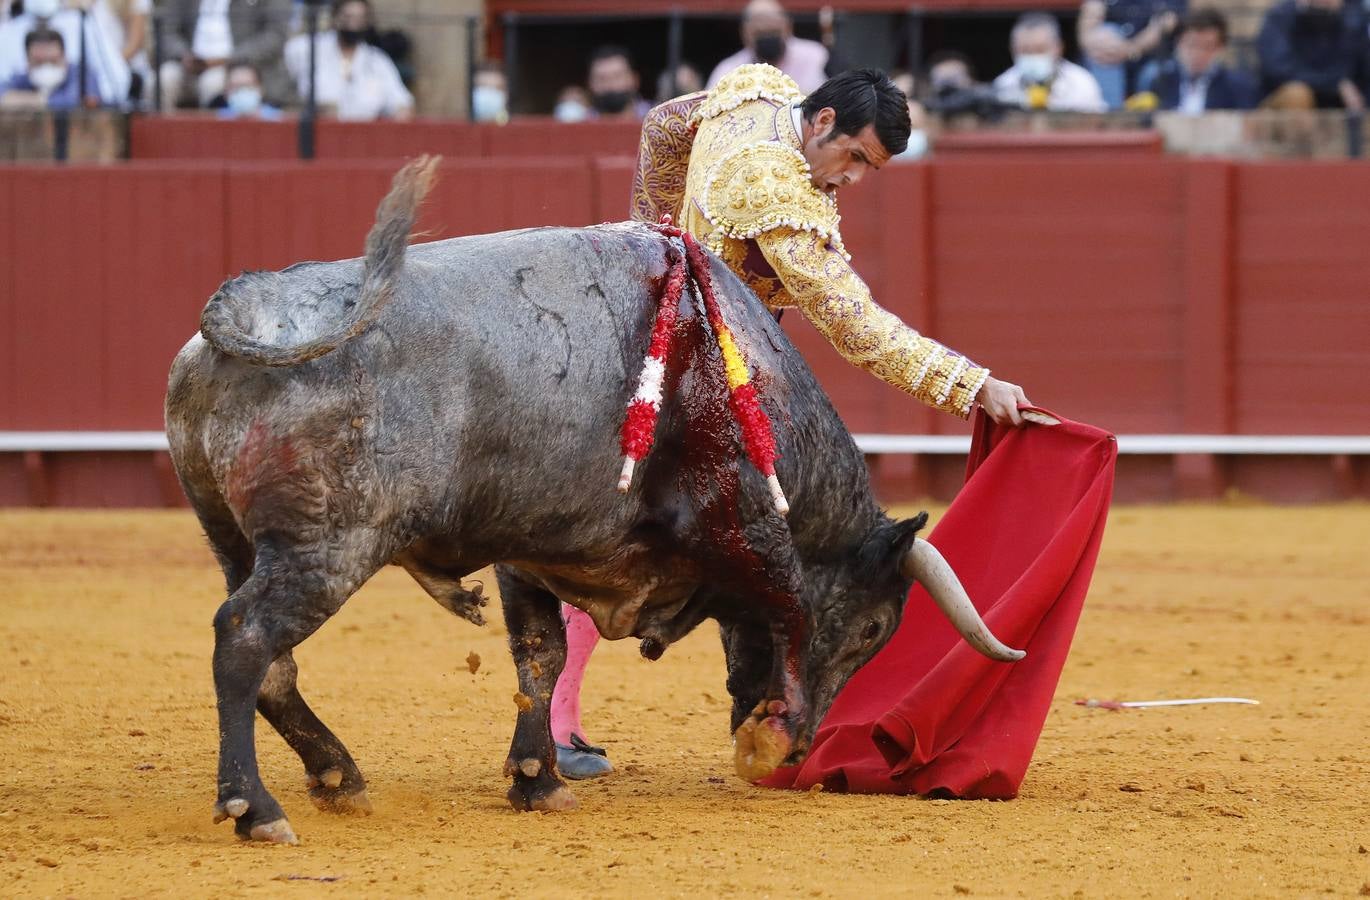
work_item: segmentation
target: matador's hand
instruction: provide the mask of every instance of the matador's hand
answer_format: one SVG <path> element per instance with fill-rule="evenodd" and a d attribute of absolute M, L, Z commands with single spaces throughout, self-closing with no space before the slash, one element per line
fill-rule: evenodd
<path fill-rule="evenodd" d="M 988 376 L 976 397 L 976 402 L 982 406 L 989 417 L 997 424 L 1010 424 L 1021 427 L 1024 421 L 1018 409 L 1019 404 L 1031 405 L 1020 386 Z"/>

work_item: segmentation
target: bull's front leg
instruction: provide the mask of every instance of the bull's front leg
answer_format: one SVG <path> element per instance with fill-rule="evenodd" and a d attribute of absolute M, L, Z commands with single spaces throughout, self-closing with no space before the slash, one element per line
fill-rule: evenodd
<path fill-rule="evenodd" d="M 560 602 L 553 594 L 524 580 L 504 567 L 498 567 L 497 576 L 510 645 L 518 676 L 519 689 L 515 697 L 518 710 L 515 732 L 504 772 L 514 780 L 507 797 L 514 809 L 521 811 L 547 811 L 573 809 L 577 804 L 575 798 L 557 774 L 555 766 L 555 749 L 551 733 L 550 712 L 552 694 L 565 662 L 566 648 L 565 628 L 560 613 Z"/>
<path fill-rule="evenodd" d="M 739 776 L 749 781 L 757 781 L 770 775 L 794 753 L 803 749 L 798 742 L 799 727 L 809 714 L 809 702 L 802 678 L 803 651 L 808 633 L 807 618 L 798 597 L 792 594 L 769 596 L 767 604 L 770 613 L 771 663 L 769 683 L 763 697 L 735 732 L 735 767 Z"/>

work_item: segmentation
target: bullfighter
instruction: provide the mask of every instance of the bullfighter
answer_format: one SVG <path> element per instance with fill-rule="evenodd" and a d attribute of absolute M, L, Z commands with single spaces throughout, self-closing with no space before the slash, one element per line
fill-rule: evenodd
<path fill-rule="evenodd" d="M 966 418 L 978 403 L 995 423 L 1021 425 L 1019 406 L 1029 404 L 1020 386 L 997 379 L 964 356 L 914 330 L 875 302 L 867 285 L 854 270 L 840 234 L 836 191 L 856 183 L 905 149 L 911 128 L 905 97 L 882 71 L 861 68 L 835 76 L 805 98 L 793 80 L 769 64 L 752 64 L 737 69 L 708 91 L 684 95 L 653 108 L 644 121 L 631 197 L 631 218 L 657 224 L 665 214 L 719 256 L 777 316 L 794 307 L 849 361 L 932 407 Z M 562 776 L 577 779 L 598 777 L 614 770 L 604 750 L 587 742 L 581 725 L 579 697 L 584 672 L 599 635 L 588 614 L 564 604 L 568 644 L 566 664 L 555 689 L 551 722 Z"/>

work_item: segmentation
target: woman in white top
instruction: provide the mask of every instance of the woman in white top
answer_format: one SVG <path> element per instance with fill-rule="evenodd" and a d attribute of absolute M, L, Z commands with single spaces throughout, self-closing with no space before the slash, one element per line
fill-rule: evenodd
<path fill-rule="evenodd" d="M 105 41 L 119 52 L 131 72 L 141 77 L 141 96 L 146 97 L 151 93 L 152 73 L 147 50 L 148 44 L 148 26 L 152 5 L 151 0 L 96 0 L 91 8 Z"/>
<path fill-rule="evenodd" d="M 365 39 L 371 28 L 371 9 L 368 0 L 339 0 L 334 5 L 332 17 L 333 29 L 318 34 L 315 39 L 315 99 L 319 107 L 332 110 L 340 120 L 366 121 L 379 118 L 406 119 L 413 115 L 414 99 L 404 85 L 394 64 L 383 51 L 367 43 Z M 307 35 L 298 35 L 288 40 L 285 50 L 286 64 L 302 99 L 309 95 L 309 43 Z"/>

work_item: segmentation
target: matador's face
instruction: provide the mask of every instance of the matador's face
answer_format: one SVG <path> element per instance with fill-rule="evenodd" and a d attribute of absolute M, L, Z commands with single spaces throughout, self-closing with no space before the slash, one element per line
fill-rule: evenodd
<path fill-rule="evenodd" d="M 812 184 L 820 190 L 829 194 L 841 187 L 859 182 L 868 172 L 880 168 L 890 159 L 890 155 L 876 134 L 873 124 L 867 126 L 855 135 L 838 134 L 834 128 L 836 113 L 831 107 L 825 107 L 817 112 L 812 119 L 804 121 L 803 153 L 810 167 Z"/>

